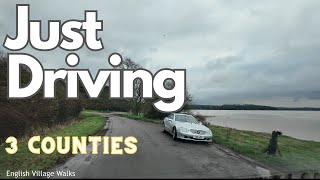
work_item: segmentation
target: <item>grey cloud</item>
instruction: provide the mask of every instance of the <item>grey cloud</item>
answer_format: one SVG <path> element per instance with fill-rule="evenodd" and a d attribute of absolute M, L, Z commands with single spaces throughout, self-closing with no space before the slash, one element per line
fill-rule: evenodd
<path fill-rule="evenodd" d="M 241 61 L 241 57 L 233 56 L 228 56 L 226 57 L 218 58 L 210 60 L 206 63 L 206 68 L 210 70 L 222 70 L 226 68 L 228 66 L 235 62 Z"/>
<path fill-rule="evenodd" d="M 252 1 L 248 0 L 240 1 L 225 1 L 221 0 L 213 1 L 180 0 L 146 1 L 142 0 L 114 1 L 62 1 L 22 1 L 31 5 L 31 19 L 43 19 L 43 26 L 47 27 L 46 20 L 51 19 L 83 19 L 84 9 L 98 10 L 98 18 L 104 20 L 104 31 L 99 33 L 103 41 L 105 49 L 99 52 L 91 52 L 85 47 L 77 52 L 81 59 L 79 68 L 89 68 L 94 73 L 100 68 L 104 67 L 108 68 L 107 58 L 111 52 L 119 52 L 125 57 L 129 57 L 143 66 L 153 71 L 166 67 L 173 68 L 186 68 L 188 86 L 190 91 L 197 103 L 204 104 L 244 103 L 251 102 L 258 104 L 298 106 L 320 106 L 318 77 L 320 77 L 320 61 L 319 57 L 320 39 L 320 2 L 316 0 Z M 15 4 L 21 1 L 0 1 L 0 41 L 6 34 L 15 35 Z M 69 53 L 59 49 L 49 52 L 38 52 L 29 47 L 22 52 L 30 53 L 37 57 L 46 68 L 54 68 L 65 67 L 64 58 Z"/>

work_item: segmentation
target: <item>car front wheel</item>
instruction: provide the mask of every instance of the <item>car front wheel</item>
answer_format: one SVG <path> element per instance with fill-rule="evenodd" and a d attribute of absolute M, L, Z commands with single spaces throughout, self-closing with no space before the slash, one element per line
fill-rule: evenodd
<path fill-rule="evenodd" d="M 177 138 L 177 134 L 175 126 L 173 129 L 172 136 L 173 140 L 176 140 Z"/>
<path fill-rule="evenodd" d="M 162 126 L 163 128 L 163 133 L 166 133 L 165 124 L 163 122 Z"/>

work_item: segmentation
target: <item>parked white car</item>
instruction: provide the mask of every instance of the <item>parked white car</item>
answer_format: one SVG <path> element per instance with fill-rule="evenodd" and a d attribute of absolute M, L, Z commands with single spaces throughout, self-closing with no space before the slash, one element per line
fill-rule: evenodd
<path fill-rule="evenodd" d="M 163 132 L 169 132 L 172 136 L 172 137 L 175 141 L 177 138 L 182 139 L 195 141 L 212 142 L 212 131 L 201 123 L 194 117 L 190 115 L 177 113 L 173 113 L 168 116 L 168 117 L 164 118 L 163 125 Z"/>

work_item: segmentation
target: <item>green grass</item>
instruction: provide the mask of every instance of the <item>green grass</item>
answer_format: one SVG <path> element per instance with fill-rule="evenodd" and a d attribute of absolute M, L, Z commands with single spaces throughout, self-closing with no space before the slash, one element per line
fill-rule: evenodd
<path fill-rule="evenodd" d="M 320 142 L 300 140 L 291 137 L 285 136 L 280 136 L 278 140 L 278 145 L 282 154 L 282 158 L 278 154 L 275 156 L 264 154 L 263 151 L 268 145 L 271 135 L 272 134 L 256 132 L 232 129 L 229 138 L 228 137 L 229 128 L 222 127 L 218 126 L 210 125 L 209 127 L 213 133 L 213 142 L 221 145 L 233 151 L 256 160 L 267 165 L 285 170 L 320 170 Z M 121 116 L 127 117 L 131 119 L 140 120 L 150 122 L 158 123 L 162 123 L 162 121 L 157 119 L 150 119 L 146 118 L 141 115 L 138 116 L 130 114 L 121 114 Z"/>
<path fill-rule="evenodd" d="M 88 109 L 82 112 L 88 113 L 95 112 L 107 113 L 111 113 L 110 112 L 109 110 L 96 110 Z"/>
<path fill-rule="evenodd" d="M 27 144 L 27 140 L 18 141 L 18 151 L 16 154 L 12 155 L 7 154 L 5 150 L 6 145 L 0 147 L 0 177 L 5 177 L 6 171 L 8 170 L 12 171 L 19 170 L 41 170 L 49 168 L 55 165 L 55 164 L 64 162 L 70 155 L 62 155 L 56 152 L 52 154 L 48 155 L 41 152 L 41 155 L 36 155 L 30 152 Z M 84 117 L 81 121 L 77 121 L 68 125 L 55 128 L 52 130 L 47 130 L 45 133 L 41 134 L 41 139 L 45 136 L 49 136 L 54 138 L 58 136 L 85 136 L 94 135 L 102 129 L 106 123 L 106 118 L 97 115 L 93 115 L 86 111 L 80 114 Z M 37 144 L 34 145 L 39 147 L 39 143 Z M 40 135 L 39 133 L 35 135 Z"/>
<path fill-rule="evenodd" d="M 319 142 L 300 140 L 291 137 L 285 136 L 280 136 L 278 139 L 278 145 L 280 150 L 282 154 L 282 158 L 278 154 L 275 156 L 268 155 L 262 152 L 267 146 L 272 134 L 256 132 L 232 129 L 229 139 L 229 141 L 227 137 L 228 132 L 228 128 L 216 126 L 211 125 L 210 128 L 213 133 L 213 139 L 215 143 L 220 144 L 236 152 L 249 157 L 257 160 L 260 162 L 276 167 L 288 170 L 320 170 L 320 144 Z"/>
<path fill-rule="evenodd" d="M 131 119 L 144 121 L 146 122 L 150 122 L 160 124 L 162 123 L 162 120 L 160 119 L 152 119 L 144 117 L 142 114 L 136 115 L 134 115 L 130 113 L 127 113 L 123 114 L 115 114 L 122 117 L 126 117 Z"/>

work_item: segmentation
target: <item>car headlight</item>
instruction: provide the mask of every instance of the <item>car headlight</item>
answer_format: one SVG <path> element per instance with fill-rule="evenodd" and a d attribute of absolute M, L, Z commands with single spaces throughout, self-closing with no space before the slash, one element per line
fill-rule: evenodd
<path fill-rule="evenodd" d="M 211 135 L 212 135 L 212 131 L 210 130 L 209 129 L 206 133 L 206 134 Z"/>
<path fill-rule="evenodd" d="M 181 127 L 179 130 L 181 131 L 179 132 L 184 132 L 185 133 L 189 132 L 189 129 Z"/>

